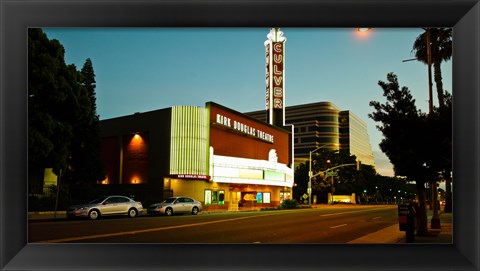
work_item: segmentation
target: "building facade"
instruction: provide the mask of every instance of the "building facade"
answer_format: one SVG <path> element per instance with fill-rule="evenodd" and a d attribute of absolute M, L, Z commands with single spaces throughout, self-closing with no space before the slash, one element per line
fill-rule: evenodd
<path fill-rule="evenodd" d="M 366 123 L 360 119 L 360 118 L 349 111 L 342 111 L 339 113 L 340 133 L 340 148 L 347 151 L 351 154 L 356 156 L 358 161 L 359 160 L 364 164 L 375 166 L 374 158 L 370 142 L 370 138 L 368 134 L 367 127 Z"/>
<path fill-rule="evenodd" d="M 319 147 L 323 146 L 327 149 L 348 151 L 351 155 L 355 155 L 362 163 L 374 166 L 374 159 L 366 124 L 359 118 L 349 111 L 342 111 L 337 106 L 330 102 L 319 102 L 315 103 L 305 104 L 286 107 L 285 116 L 285 123 L 294 125 L 294 139 L 295 165 L 307 162 L 309 158 L 309 152 Z M 254 111 L 245 114 L 262 121 L 266 121 L 265 111 Z"/>
<path fill-rule="evenodd" d="M 236 210 L 240 208 L 257 208 L 278 206 L 282 200 L 291 198 L 291 189 L 293 185 L 293 148 L 291 132 L 282 128 L 270 125 L 210 101 L 205 107 L 180 106 L 101 121 L 102 158 L 105 163 L 107 178 L 102 181 L 103 185 L 129 186 L 134 191 L 136 186 L 148 191 L 141 196 L 149 201 L 158 201 L 170 196 L 190 196 L 202 202 L 206 209 L 217 209 Z"/>

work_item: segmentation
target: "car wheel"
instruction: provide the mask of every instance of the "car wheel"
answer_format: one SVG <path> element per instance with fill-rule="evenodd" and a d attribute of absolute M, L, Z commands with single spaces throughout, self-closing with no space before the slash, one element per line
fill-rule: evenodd
<path fill-rule="evenodd" d="M 167 208 L 165 212 L 165 213 L 167 216 L 171 216 L 173 213 L 173 209 L 171 208 Z"/>
<path fill-rule="evenodd" d="M 137 211 L 135 208 L 131 208 L 130 210 L 129 208 L 128 215 L 131 219 L 132 218 L 136 217 L 138 212 Z"/>
<path fill-rule="evenodd" d="M 199 207 L 193 207 L 192 212 L 193 215 L 197 215 L 199 211 L 198 208 Z"/>
<path fill-rule="evenodd" d="M 93 220 L 97 219 L 100 215 L 99 211 L 95 209 L 94 209 L 90 211 L 88 215 L 89 218 Z"/>

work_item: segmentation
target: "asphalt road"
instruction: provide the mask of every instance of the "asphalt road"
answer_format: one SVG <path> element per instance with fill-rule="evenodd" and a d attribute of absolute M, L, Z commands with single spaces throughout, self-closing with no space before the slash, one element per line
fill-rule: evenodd
<path fill-rule="evenodd" d="M 392 225 L 398 223 L 397 206 L 326 206 L 321 208 L 274 211 L 236 212 L 217 213 L 193 215 L 183 215 L 170 217 L 160 216 L 154 217 L 142 216 L 131 219 L 126 217 L 106 218 L 93 221 L 89 220 L 73 220 L 45 221 L 39 222 L 29 221 L 28 242 L 68 243 L 198 243 L 344 243 Z"/>

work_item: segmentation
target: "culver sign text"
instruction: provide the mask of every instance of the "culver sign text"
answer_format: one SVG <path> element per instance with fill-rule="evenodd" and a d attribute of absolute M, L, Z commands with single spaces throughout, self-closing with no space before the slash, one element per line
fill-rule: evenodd
<path fill-rule="evenodd" d="M 275 42 L 266 45 L 266 106 L 268 110 L 270 107 L 270 102 L 271 96 L 273 99 L 273 109 L 282 109 L 284 105 L 284 46 L 283 42 Z M 271 51 L 270 46 L 273 46 Z M 272 51 L 272 54 L 269 53 Z"/>

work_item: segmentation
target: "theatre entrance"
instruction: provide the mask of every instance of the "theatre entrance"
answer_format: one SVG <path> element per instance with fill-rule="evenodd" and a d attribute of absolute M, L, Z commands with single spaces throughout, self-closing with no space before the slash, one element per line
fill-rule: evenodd
<path fill-rule="evenodd" d="M 230 211 L 238 211 L 239 203 L 239 202 L 241 198 L 241 192 L 235 191 L 230 191 L 230 201 L 228 209 Z"/>

